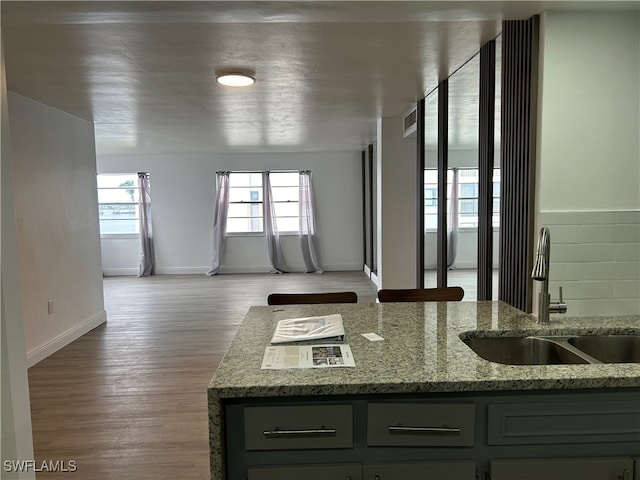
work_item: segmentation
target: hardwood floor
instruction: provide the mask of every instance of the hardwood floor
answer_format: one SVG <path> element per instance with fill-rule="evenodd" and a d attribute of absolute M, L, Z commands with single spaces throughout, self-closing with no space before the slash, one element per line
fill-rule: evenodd
<path fill-rule="evenodd" d="M 454 269 L 447 272 L 447 284 L 450 286 L 461 286 L 465 291 L 463 301 L 477 301 L 477 269 Z M 436 287 L 437 283 L 436 270 L 425 270 L 424 281 L 425 288 L 431 288 Z M 498 300 L 498 270 L 494 268 L 492 276 L 492 294 L 493 300 Z"/>
<path fill-rule="evenodd" d="M 44 461 L 75 461 L 77 472 L 43 472 L 36 474 L 38 479 L 124 480 L 209 480 L 209 465 L 206 390 L 209 382 L 250 305 L 266 305 L 267 294 L 275 292 L 356 291 L 361 302 L 375 301 L 376 288 L 362 272 L 328 272 L 322 275 L 315 274 L 194 276 L 112 277 L 104 279 L 105 305 L 108 317 L 107 322 L 29 369 L 29 381 L 35 456 L 37 466 Z"/>

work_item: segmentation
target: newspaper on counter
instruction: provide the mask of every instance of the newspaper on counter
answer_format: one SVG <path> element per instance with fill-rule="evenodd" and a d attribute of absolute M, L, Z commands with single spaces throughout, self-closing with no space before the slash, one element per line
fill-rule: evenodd
<path fill-rule="evenodd" d="M 289 345 L 285 346 L 279 345 L 266 347 L 261 369 L 317 368 L 348 367 L 355 367 L 355 362 L 349 345 L 345 344 L 321 344 L 317 345 Z"/>
<path fill-rule="evenodd" d="M 324 316 L 320 316 L 286 319 L 278 321 L 275 331 L 271 340 L 272 344 L 314 340 L 335 341 L 344 341 L 345 333 L 341 314 L 331 314 Z"/>

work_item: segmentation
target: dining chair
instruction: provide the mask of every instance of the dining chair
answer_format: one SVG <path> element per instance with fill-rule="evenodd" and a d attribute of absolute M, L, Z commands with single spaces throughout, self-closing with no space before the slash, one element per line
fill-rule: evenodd
<path fill-rule="evenodd" d="M 357 303 L 358 298 L 356 293 L 351 291 L 347 291 L 343 292 L 309 293 L 273 293 L 267 296 L 267 301 L 268 305 L 305 304 L 341 303 Z"/>
<path fill-rule="evenodd" d="M 379 290 L 377 295 L 380 302 L 422 302 L 445 301 L 459 301 L 463 299 L 464 295 L 464 288 L 457 286 L 447 287 L 420 289 L 383 289 Z"/>

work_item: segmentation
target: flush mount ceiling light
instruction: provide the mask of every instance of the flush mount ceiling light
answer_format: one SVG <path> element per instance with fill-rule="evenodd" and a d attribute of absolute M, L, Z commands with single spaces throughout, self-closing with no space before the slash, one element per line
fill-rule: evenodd
<path fill-rule="evenodd" d="M 236 87 L 245 87 L 253 85 L 256 81 L 254 76 L 253 76 L 252 72 L 248 72 L 235 70 L 236 71 L 228 71 L 220 72 L 216 74 L 216 80 L 219 84 L 227 86 Z"/>

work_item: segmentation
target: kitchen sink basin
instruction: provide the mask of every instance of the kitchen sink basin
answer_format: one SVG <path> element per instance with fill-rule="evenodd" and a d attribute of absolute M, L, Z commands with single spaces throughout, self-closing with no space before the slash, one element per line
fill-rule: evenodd
<path fill-rule="evenodd" d="M 605 335 L 591 334 L 563 336 L 507 336 L 503 337 L 493 336 L 481 336 L 468 332 L 459 336 L 475 353 L 486 360 L 497 363 L 513 365 L 593 364 L 608 363 L 640 363 L 640 334 Z"/>
<path fill-rule="evenodd" d="M 561 364 L 584 364 L 591 363 L 587 358 L 555 341 L 540 337 L 527 336 L 529 337 L 471 337 L 462 340 L 478 355 L 486 360 L 498 363 L 514 365 L 538 365 Z"/>
<path fill-rule="evenodd" d="M 568 338 L 567 342 L 590 356 L 604 363 L 640 363 L 640 335 L 585 335 Z"/>

